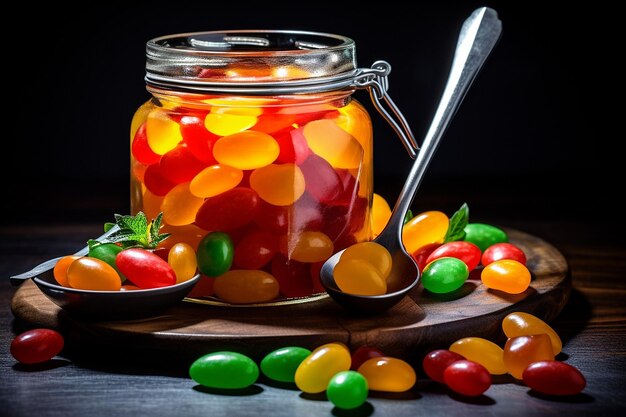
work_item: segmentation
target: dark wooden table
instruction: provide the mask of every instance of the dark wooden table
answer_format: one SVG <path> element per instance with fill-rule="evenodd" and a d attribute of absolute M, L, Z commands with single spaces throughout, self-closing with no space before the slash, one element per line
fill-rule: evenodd
<path fill-rule="evenodd" d="M 234 394 L 220 393 L 198 388 L 187 375 L 188 364 L 172 353 L 165 355 L 157 351 L 137 352 L 130 345 L 104 349 L 68 345 L 59 357 L 43 366 L 31 368 L 18 365 L 9 353 L 9 345 L 15 334 L 25 329 L 22 324 L 15 321 L 9 307 L 14 290 L 5 277 L 25 270 L 46 259 L 75 251 L 88 238 L 99 234 L 101 225 L 94 223 L 57 223 L 32 225 L 4 225 L 0 231 L 0 414 L 4 416 L 221 416 L 304 416 L 313 415 L 360 416 L 465 416 L 477 413 L 501 416 L 572 415 L 617 415 L 626 410 L 624 387 L 626 380 L 626 247 L 624 240 L 607 229 L 606 218 L 597 223 L 573 216 L 560 217 L 548 209 L 545 216 L 538 216 L 539 210 L 523 215 L 514 202 L 483 199 L 483 203 L 469 206 L 484 217 L 475 219 L 516 228 L 543 238 L 557 247 L 569 261 L 574 288 L 568 304 L 552 324 L 565 342 L 560 358 L 580 369 L 587 378 L 587 387 L 582 394 L 571 398 L 550 398 L 534 394 L 526 387 L 507 378 L 496 378 L 493 386 L 481 397 L 466 399 L 452 394 L 422 376 L 412 392 L 395 395 L 372 395 L 362 408 L 348 412 L 336 409 L 321 395 L 305 395 L 293 388 L 276 386 L 262 380 L 251 388 Z M 454 207 L 460 199 L 425 200 L 424 207 Z"/>

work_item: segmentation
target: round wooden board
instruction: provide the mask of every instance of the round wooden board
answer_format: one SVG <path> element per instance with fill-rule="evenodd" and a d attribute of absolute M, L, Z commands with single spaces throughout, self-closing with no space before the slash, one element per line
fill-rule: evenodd
<path fill-rule="evenodd" d="M 528 257 L 527 264 L 533 275 L 531 287 L 522 294 L 514 295 L 488 290 L 481 284 L 478 270 L 474 272 L 464 286 L 453 294 L 438 296 L 424 292 L 420 286 L 398 304 L 384 314 L 372 316 L 357 315 L 345 310 L 328 297 L 316 301 L 299 304 L 267 307 L 235 308 L 211 306 L 182 302 L 158 317 L 129 321 L 85 321 L 70 315 L 54 304 L 30 281 L 23 284 L 17 291 L 11 304 L 14 316 L 28 326 L 46 327 L 58 329 L 74 343 L 122 346 L 127 350 L 164 350 L 192 356 L 218 350 L 236 350 L 258 359 L 273 349 L 293 345 L 313 348 L 328 342 L 343 342 L 351 348 L 367 345 L 376 346 L 388 355 L 405 358 L 431 348 L 441 348 L 462 337 L 473 336 L 485 337 L 497 341 L 503 337 L 500 328 L 501 319 L 512 311 L 525 311 L 549 321 L 563 309 L 571 291 L 571 282 L 566 261 L 558 250 L 541 239 L 516 230 L 507 230 L 511 242 L 523 249 Z"/>

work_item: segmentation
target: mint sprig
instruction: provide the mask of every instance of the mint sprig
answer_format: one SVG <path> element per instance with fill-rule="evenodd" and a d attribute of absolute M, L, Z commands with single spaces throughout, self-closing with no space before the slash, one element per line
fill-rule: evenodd
<path fill-rule="evenodd" d="M 90 247 L 100 244 L 109 243 L 119 243 L 124 249 L 137 247 L 148 249 L 155 249 L 161 242 L 169 237 L 169 233 L 160 234 L 159 231 L 163 214 L 161 213 L 152 221 L 148 222 L 146 215 L 140 211 L 135 216 L 114 214 L 115 223 L 120 229 L 107 238 L 100 241 L 91 240 L 89 243 Z M 105 223 L 105 231 L 109 231 L 113 224 L 109 223 Z"/>
<path fill-rule="evenodd" d="M 464 230 L 468 223 L 469 219 L 469 209 L 467 203 L 463 203 L 463 205 L 451 216 L 449 224 L 448 229 L 444 238 L 444 243 L 461 240 L 465 239 L 465 232 Z"/>

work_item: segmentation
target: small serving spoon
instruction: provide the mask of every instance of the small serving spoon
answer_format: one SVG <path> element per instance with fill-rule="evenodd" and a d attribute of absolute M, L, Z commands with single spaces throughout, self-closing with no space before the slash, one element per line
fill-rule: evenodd
<path fill-rule="evenodd" d="M 441 138 L 477 74 L 495 45 L 501 33 L 501 22 L 493 9 L 484 7 L 474 11 L 464 23 L 459 36 L 452 65 L 444 92 L 423 143 L 395 205 L 389 221 L 384 229 L 374 241 L 388 249 L 392 256 L 392 270 L 387 280 L 388 293 L 382 295 L 372 296 L 357 295 L 341 292 L 334 279 L 333 271 L 343 252 L 338 252 L 325 262 L 320 273 L 321 283 L 332 298 L 349 309 L 372 313 L 385 311 L 399 302 L 419 282 L 420 272 L 414 260 L 406 251 L 402 243 L 402 231 L 405 215 L 413 200 L 416 192 Z"/>

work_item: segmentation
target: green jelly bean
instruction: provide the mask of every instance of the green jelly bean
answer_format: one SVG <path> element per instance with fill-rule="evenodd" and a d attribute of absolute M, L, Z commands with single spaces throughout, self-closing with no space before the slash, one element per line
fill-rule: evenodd
<path fill-rule="evenodd" d="M 259 369 L 255 362 L 247 356 L 235 352 L 221 351 L 202 356 L 191 365 L 189 372 L 192 379 L 199 384 L 210 388 L 231 389 L 240 389 L 245 388 L 255 383 L 259 375 Z"/>
<path fill-rule="evenodd" d="M 125 278 L 121 273 L 118 268 L 115 262 L 117 254 L 121 252 L 123 248 L 113 243 L 103 243 L 105 244 L 94 245 L 96 246 L 90 245 L 88 255 L 89 257 L 96 258 L 103 261 L 113 267 L 118 273 L 124 282 Z"/>
<path fill-rule="evenodd" d="M 350 370 L 341 372 L 333 376 L 328 385 L 327 390 L 327 397 L 336 407 L 344 409 L 351 409 L 359 407 L 366 401 L 368 394 L 368 384 L 366 378 L 361 374 L 355 371 Z"/>
<path fill-rule="evenodd" d="M 424 288 L 433 293 L 448 293 L 460 288 L 467 279 L 469 275 L 469 270 L 466 264 L 460 259 L 448 257 L 444 257 L 436 260 L 427 265 L 423 272 L 421 281 Z"/>
<path fill-rule="evenodd" d="M 282 382 L 294 382 L 295 372 L 302 361 L 311 354 L 311 351 L 305 348 L 299 347 L 283 347 L 285 348 L 278 349 L 270 353 L 264 357 L 260 364 L 261 370 L 265 376 L 271 379 Z"/>
<path fill-rule="evenodd" d="M 479 223 L 471 223 L 466 226 L 464 230 L 466 234 L 464 240 L 472 243 L 479 247 L 482 253 L 489 247 L 495 244 L 508 242 L 508 236 L 503 230 L 491 225 Z"/>
<path fill-rule="evenodd" d="M 202 274 L 213 277 L 221 275 L 229 270 L 232 264 L 234 253 L 234 248 L 233 243 L 228 234 L 221 232 L 210 232 L 199 243 L 197 253 L 197 258 L 198 268 Z"/>

